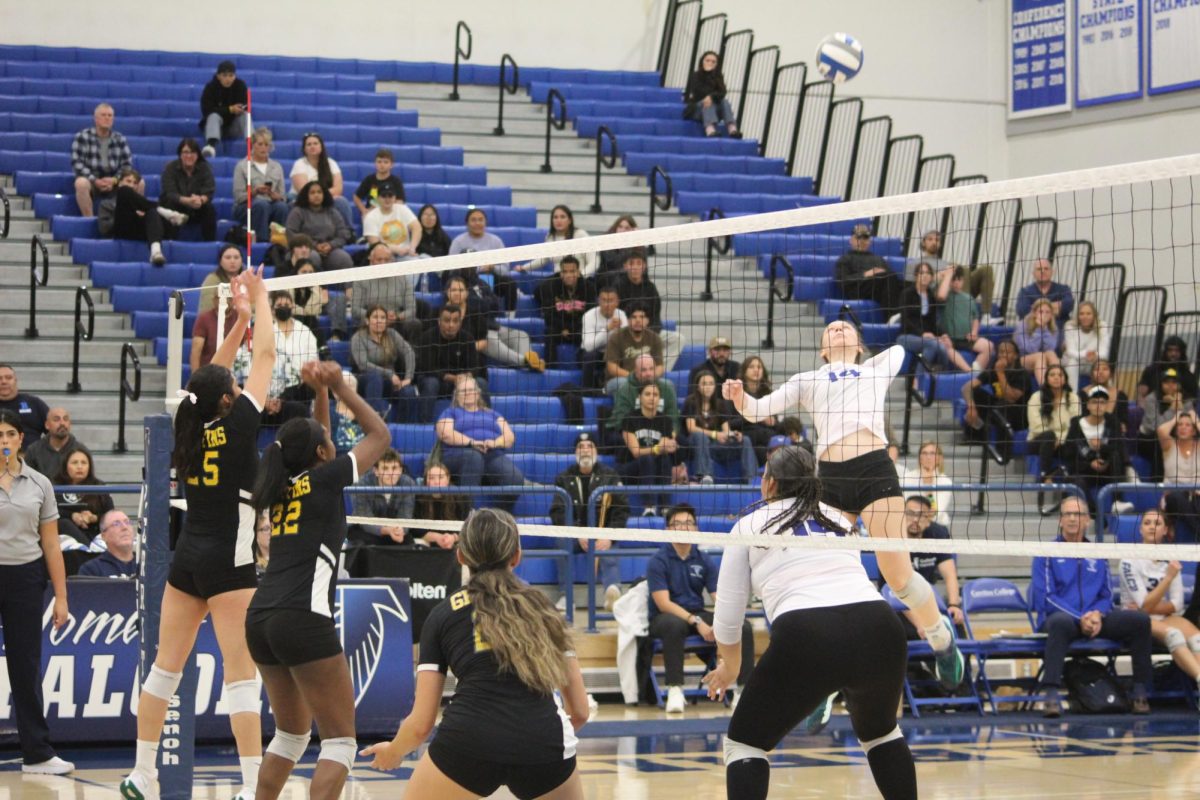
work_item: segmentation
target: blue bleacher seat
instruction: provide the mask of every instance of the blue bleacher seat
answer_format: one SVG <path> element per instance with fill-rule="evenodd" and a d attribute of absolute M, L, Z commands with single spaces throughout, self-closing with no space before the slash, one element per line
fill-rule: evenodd
<path fill-rule="evenodd" d="M 501 394 L 494 388 L 495 384 L 489 381 L 489 391 L 492 408 L 512 425 L 530 423 L 561 423 L 565 421 L 561 402 L 555 397 L 519 393 Z M 488 375 L 493 375 L 501 370 L 491 369 Z"/>
<path fill-rule="evenodd" d="M 521 471 L 525 478 L 536 483 L 553 484 L 555 476 L 575 463 L 574 455 L 559 455 L 524 453 L 513 453 L 509 457 Z"/>

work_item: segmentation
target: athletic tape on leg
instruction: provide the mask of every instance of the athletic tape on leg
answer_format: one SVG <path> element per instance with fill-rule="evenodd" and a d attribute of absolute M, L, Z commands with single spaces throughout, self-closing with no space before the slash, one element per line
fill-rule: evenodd
<path fill-rule="evenodd" d="M 261 705 L 261 681 L 253 679 L 225 684 L 226 702 L 229 714 L 248 713 L 260 714 Z"/>
<path fill-rule="evenodd" d="M 357 753 L 357 743 L 355 738 L 351 737 L 336 737 L 338 738 L 322 739 L 318 760 L 329 760 L 344 765 L 347 770 L 351 770 Z"/>
<path fill-rule="evenodd" d="M 1177 649 L 1188 647 L 1188 642 L 1183 632 L 1175 628 L 1168 628 L 1165 637 L 1165 645 L 1170 653 Z"/>
<path fill-rule="evenodd" d="M 872 749 L 876 747 L 898 739 L 903 739 L 903 733 L 897 725 L 892 731 L 879 738 L 867 741 L 862 741 L 861 744 L 864 752 L 869 753 Z"/>
<path fill-rule="evenodd" d="M 146 693 L 168 702 L 175 693 L 182 679 L 182 672 L 171 673 L 153 664 L 150 669 L 150 673 L 145 680 L 142 688 Z"/>
<path fill-rule="evenodd" d="M 311 737 L 311 732 L 300 734 L 295 734 L 277 729 L 271 741 L 267 747 L 266 752 L 295 763 L 301 759 L 309 744 Z"/>
<path fill-rule="evenodd" d="M 759 748 L 737 742 L 726 736 L 724 740 L 724 753 L 726 766 L 739 760 L 756 758 L 766 760 L 768 759 L 767 753 L 763 750 Z"/>
<path fill-rule="evenodd" d="M 933 591 L 927 580 L 914 570 L 905 586 L 894 591 L 896 596 L 909 609 L 916 609 L 933 599 Z"/>

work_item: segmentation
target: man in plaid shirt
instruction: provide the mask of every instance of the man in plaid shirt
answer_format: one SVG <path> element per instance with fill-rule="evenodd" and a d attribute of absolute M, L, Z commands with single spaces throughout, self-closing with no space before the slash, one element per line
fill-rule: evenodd
<path fill-rule="evenodd" d="M 94 216 L 94 197 L 110 195 L 116 188 L 116 176 L 123 167 L 132 167 L 132 154 L 126 138 L 112 128 L 115 114 L 112 106 L 103 102 L 94 109 L 94 127 L 81 130 L 72 142 L 72 165 L 75 176 L 75 192 L 78 205 L 83 216 Z"/>

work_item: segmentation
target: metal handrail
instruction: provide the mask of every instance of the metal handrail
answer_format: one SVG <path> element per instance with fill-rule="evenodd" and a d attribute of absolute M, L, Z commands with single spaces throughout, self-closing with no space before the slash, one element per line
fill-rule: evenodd
<path fill-rule="evenodd" d="M 30 281 L 29 324 L 25 332 L 25 337 L 31 339 L 38 338 L 39 334 L 36 324 L 36 292 L 38 286 L 46 286 L 48 282 L 49 259 L 47 246 L 42 242 L 41 234 L 36 234 L 31 238 L 30 257 Z M 37 255 L 39 249 L 41 251 L 42 261 L 41 277 L 39 281 L 38 273 Z"/>
<path fill-rule="evenodd" d="M 77 394 L 83 390 L 79 381 L 80 347 L 81 339 L 85 341 L 92 341 L 94 334 L 95 312 L 94 304 L 87 287 L 82 285 L 77 288 L 75 297 L 74 318 L 72 377 L 66 388 L 67 393 Z M 85 301 L 87 305 L 88 321 L 85 327 L 82 322 L 82 305 Z"/>
<path fill-rule="evenodd" d="M 2 186 L 0 186 L 0 201 L 3 205 L 3 226 L 0 230 L 0 240 L 8 238 L 10 229 L 11 213 L 10 202 L 6 192 Z"/>
<path fill-rule="evenodd" d="M 766 328 L 766 336 L 761 343 L 762 349 L 773 349 L 775 345 L 773 337 L 775 298 L 785 301 L 791 301 L 794 290 L 794 269 L 789 260 L 783 254 L 774 254 L 770 262 L 769 269 L 768 298 Z M 781 264 L 787 273 L 786 291 L 781 292 L 777 285 L 777 268 Z"/>
<path fill-rule="evenodd" d="M 700 296 L 701 301 L 709 301 L 713 300 L 712 286 L 713 254 L 727 255 L 732 247 L 732 237 L 727 235 L 723 237 L 709 237 L 706 246 L 705 287 Z M 724 219 L 726 215 L 720 208 L 714 207 L 709 210 L 708 217 L 709 221 L 720 218 Z"/>
<path fill-rule="evenodd" d="M 650 172 L 648 177 L 649 195 L 649 216 L 648 228 L 654 228 L 656 210 L 668 211 L 671 205 L 673 194 L 673 186 L 670 176 L 661 166 L 655 165 Z M 665 185 L 665 193 L 660 197 L 656 191 L 657 183 L 657 176 L 661 176 Z"/>
<path fill-rule="evenodd" d="M 125 433 L 126 407 L 126 399 L 136 402 L 140 399 L 142 383 L 142 371 L 140 360 L 132 343 L 128 341 L 122 345 L 120 368 L 120 393 L 118 423 L 118 440 L 113 446 L 113 451 L 119 453 L 127 452 Z M 134 384 L 130 384 L 128 378 L 128 369 L 131 361 L 134 372 Z"/>
<path fill-rule="evenodd" d="M 465 60 L 470 60 L 473 42 L 473 36 L 469 26 L 462 20 L 457 22 L 455 37 L 455 53 L 453 71 L 453 89 L 448 99 L 455 101 L 461 99 L 458 91 L 459 81 L 459 71 L 460 57 Z M 462 48 L 461 35 L 465 30 L 467 37 L 467 46 L 465 52 Z"/>
<path fill-rule="evenodd" d="M 498 82 L 499 88 L 498 119 L 497 126 L 493 129 L 493 134 L 499 136 L 505 135 L 503 124 L 505 94 L 515 94 L 519 88 L 519 70 L 515 60 L 506 52 L 501 58 Z M 505 82 L 505 65 L 511 65 L 512 81 L 510 85 Z"/>
<path fill-rule="evenodd" d="M 546 111 L 545 159 L 540 169 L 544 174 L 553 171 L 550 162 L 552 129 L 563 130 L 566 126 L 567 118 L 566 113 L 567 109 L 564 96 L 557 89 L 553 88 L 547 93 Z M 559 116 L 555 117 L 553 109 L 555 97 L 559 103 Z"/>
<path fill-rule="evenodd" d="M 1102 541 L 1109 535 L 1108 524 L 1112 505 L 1114 501 L 1113 496 L 1122 492 L 1144 492 L 1149 491 L 1161 493 L 1172 492 L 1195 492 L 1200 491 L 1200 484 L 1136 483 L 1121 482 L 1106 485 L 1099 488 L 1096 497 L 1096 507 L 1099 512 L 1096 516 L 1096 542 Z"/>
<path fill-rule="evenodd" d="M 591 213 L 601 213 L 603 209 L 600 203 L 601 183 L 601 167 L 615 168 L 618 158 L 618 144 L 615 134 L 606 126 L 602 125 L 597 129 L 596 142 L 597 150 L 596 155 L 594 203 L 590 207 Z M 604 156 L 604 142 L 606 136 L 609 141 L 611 150 L 610 157 L 606 160 Z"/>

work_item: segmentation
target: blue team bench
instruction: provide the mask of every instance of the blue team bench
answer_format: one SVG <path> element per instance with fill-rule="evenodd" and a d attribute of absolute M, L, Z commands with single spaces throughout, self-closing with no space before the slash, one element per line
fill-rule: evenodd
<path fill-rule="evenodd" d="M 584 138 L 595 138 L 601 125 L 606 127 L 617 136 L 619 144 L 622 137 L 630 135 L 675 136 L 700 136 L 703 130 L 699 122 L 681 119 L 645 119 L 603 116 L 580 116 L 575 119 L 575 128 L 578 135 Z"/>
<path fill-rule="evenodd" d="M 634 104 L 675 102 L 677 114 L 682 111 L 682 93 L 680 89 L 656 86 L 599 85 L 534 81 L 529 84 L 529 93 L 531 101 L 537 103 L 546 103 L 551 88 L 557 90 L 566 99 L 569 108 L 573 101 L 596 100 L 621 101 L 629 105 Z"/>
<path fill-rule="evenodd" d="M 759 175 L 783 175 L 786 170 L 786 162 L 781 159 L 763 158 L 755 156 L 687 155 L 663 153 L 631 153 L 626 156 L 626 166 L 629 174 L 647 175 L 654 166 L 663 167 L 668 173 L 681 172 L 698 172 L 719 173 L 740 172 Z"/>
<path fill-rule="evenodd" d="M 0 77 L 0 94 L 19 96 L 102 98 L 115 105 L 118 114 L 129 113 L 123 104 L 129 100 L 153 100 L 174 103 L 192 103 L 189 114 L 197 114 L 199 99 L 203 89 L 203 83 L 130 83 L 126 81 L 92 80 L 63 80 L 11 77 Z M 313 108 L 317 107 L 358 108 L 395 109 L 395 95 L 370 91 L 328 91 L 306 86 L 298 88 L 270 87 L 258 85 L 253 88 L 253 110 L 256 117 L 260 105 L 289 105 Z M 18 65 L 15 69 L 20 72 L 30 65 Z M 6 66 L 0 62 L 0 74 L 6 71 Z"/>
<path fill-rule="evenodd" d="M 685 214 L 705 214 L 711 209 L 720 209 L 727 216 L 789 210 L 825 205 L 840 202 L 839 198 L 808 195 L 774 195 L 740 194 L 710 190 L 704 191 L 676 191 L 675 198 L 678 211 Z"/>
<path fill-rule="evenodd" d="M 790 195 L 813 195 L 813 179 L 808 177 L 794 177 L 782 175 L 758 175 L 698 173 L 683 172 L 670 174 L 671 187 L 674 192 L 719 192 L 723 194 Z M 655 193 L 662 194 L 667 191 L 666 181 L 662 175 L 655 173 Z"/>

